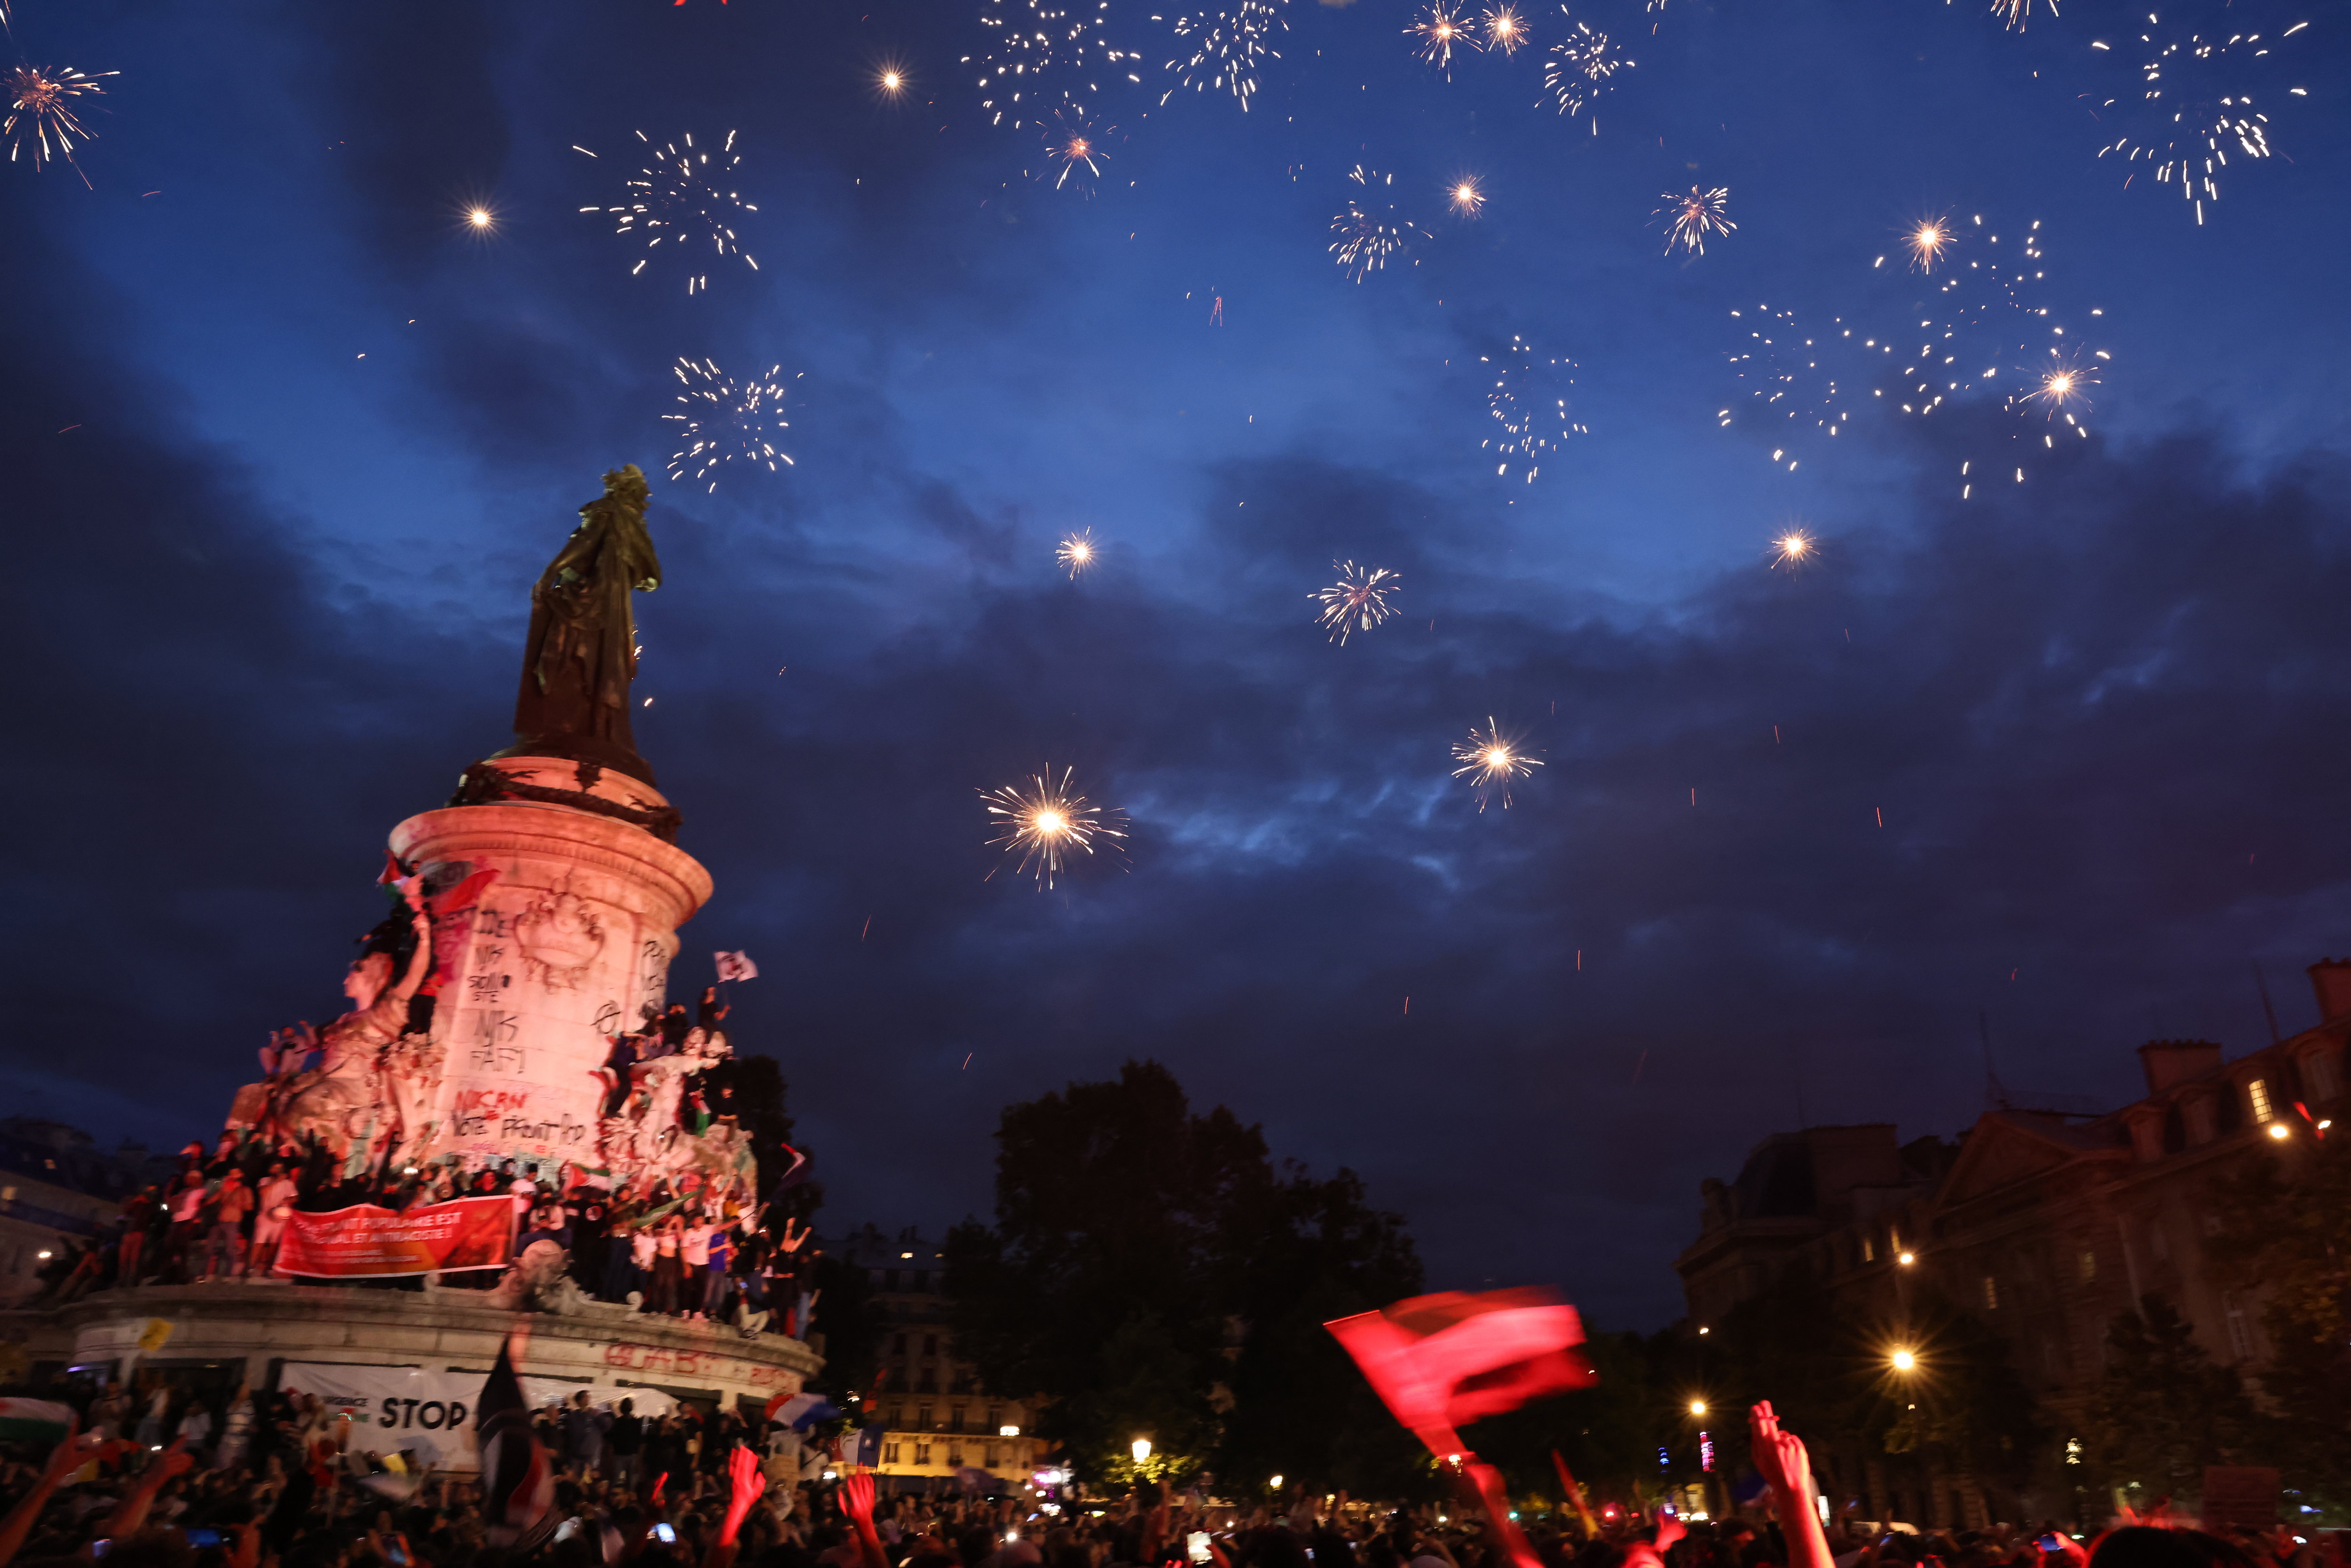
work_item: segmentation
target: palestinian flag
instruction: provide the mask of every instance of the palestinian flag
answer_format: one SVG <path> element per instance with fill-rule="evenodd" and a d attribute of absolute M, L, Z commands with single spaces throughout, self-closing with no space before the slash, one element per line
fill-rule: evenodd
<path fill-rule="evenodd" d="M 1591 1385 L 1597 1375 L 1576 1347 L 1584 1338 L 1576 1310 L 1539 1288 L 1480 1293 L 1447 1292 L 1405 1300 L 1381 1310 L 1325 1323 L 1347 1350 L 1394 1415 L 1441 1458 L 1462 1451 L 1456 1428 L 1514 1409 L 1539 1397 Z"/>
<path fill-rule="evenodd" d="M 509 1337 L 502 1345 L 476 1404 L 475 1432 L 485 1511 L 490 1522 L 487 1533 L 491 1543 L 525 1554 L 541 1545 L 558 1523 L 553 1508 L 553 1467 L 531 1427 L 530 1413 L 511 1360 Z"/>
<path fill-rule="evenodd" d="M 72 1408 L 63 1404 L 17 1397 L 0 1397 L 0 1442 L 14 1442 L 53 1447 L 63 1440 L 77 1414 Z"/>

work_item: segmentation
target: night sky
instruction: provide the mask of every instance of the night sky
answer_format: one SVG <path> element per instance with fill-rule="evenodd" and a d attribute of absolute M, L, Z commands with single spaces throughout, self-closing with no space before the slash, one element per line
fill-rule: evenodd
<path fill-rule="evenodd" d="M 78 168 L 1 165 L 0 414 L 10 632 L 8 1104 L 162 1145 L 214 1131 L 271 1027 L 333 1016 L 350 942 L 379 916 L 382 835 L 507 741 L 529 585 L 611 466 L 646 468 L 665 584 L 640 599 L 639 740 L 718 885 L 676 973 L 698 987 L 715 948 L 748 950 L 737 1039 L 782 1060 L 836 1227 L 946 1223 L 985 1209 L 999 1108 L 1146 1054 L 1321 1171 L 1348 1164 L 1409 1220 L 1438 1285 L 1556 1281 L 1604 1324 L 1653 1327 L 1680 1312 L 1670 1258 L 1696 1234 L 1698 1182 L 1800 1117 L 1953 1134 L 1985 1107 L 1981 1017 L 2004 1082 L 2107 1105 L 2131 1097 L 2149 1036 L 2266 1043 L 2256 965 L 2289 1031 L 2314 1021 L 2302 965 L 2351 950 L 2351 430 L 2346 430 L 2345 33 L 2304 0 L 2040 5 L 2020 34 L 1970 0 L 1586 0 L 1530 6 L 1531 48 L 1418 61 L 1400 0 L 1294 1 L 1253 103 L 1169 89 L 1170 23 L 1136 0 L 1103 13 L 1136 70 L 1058 72 L 1093 111 L 1101 172 L 1053 188 L 1044 141 L 982 107 L 980 0 L 580 0 L 528 5 L 16 0 L 13 43 L 32 62 L 110 71 Z M 2189 104 L 2252 92 L 2275 155 L 2231 159 L 2202 214 L 2109 142 L 2147 130 L 2138 66 L 2168 42 L 2258 32 L 2278 43 L 2168 68 Z M 644 251 L 602 214 L 644 162 L 637 133 L 735 146 L 744 260 Z M 1041 893 L 993 850 L 978 792 L 1052 766 L 1133 819 L 1127 848 Z M 787 379 L 789 466 L 670 480 L 680 356 Z M 1539 461 L 1496 457 L 1487 397 L 1514 335 L 1541 361 L 1523 390 L 1583 428 Z M 1359 163 L 1418 234 L 1360 284 L 1327 251 Z M 1402 574 L 1395 618 L 1333 647 L 1308 599 L 1345 559 Z M 1491 715 L 1544 765 L 1481 814 L 1449 751 Z M 1545 52 L 1584 23 L 1632 61 L 1572 117 L 1543 93 Z M 1736 231 L 1668 256 L 1659 206 L 1693 185 L 1725 188 Z M 2032 242 L 2038 277 L 1940 353 L 1942 321 Z M 2058 347 L 2098 378 L 2071 411 L 2003 407 Z M 1936 345 L 1935 413 L 1902 415 L 1879 340 Z M 1943 216 L 1959 240 L 1932 275 L 1908 266 L 1903 231 Z M 1802 571 L 1770 565 L 1770 540 L 1799 527 L 1822 542 Z M 1102 560 L 1072 583 L 1053 548 L 1091 528 Z M 1474 222 L 1445 203 L 1465 174 L 1489 199 Z"/>

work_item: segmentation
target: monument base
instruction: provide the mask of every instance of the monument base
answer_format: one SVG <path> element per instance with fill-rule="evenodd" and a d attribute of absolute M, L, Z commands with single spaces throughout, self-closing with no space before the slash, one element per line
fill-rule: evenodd
<path fill-rule="evenodd" d="M 108 1290 L 59 1308 L 0 1311 L 0 1340 L 13 1342 L 33 1378 L 68 1370 L 99 1380 L 129 1382 L 142 1370 L 205 1389 L 274 1388 L 286 1363 L 410 1369 L 430 1373 L 486 1374 L 511 1331 L 518 1374 L 589 1393 L 591 1404 L 615 1403 L 642 1388 L 708 1409 L 766 1405 L 774 1396 L 797 1394 L 824 1363 L 806 1343 L 774 1333 L 747 1340 L 727 1325 L 638 1313 L 620 1304 L 586 1303 L 575 1313 L 517 1313 L 481 1305 L 481 1292 L 440 1289 L 419 1291 L 254 1282 Z"/>

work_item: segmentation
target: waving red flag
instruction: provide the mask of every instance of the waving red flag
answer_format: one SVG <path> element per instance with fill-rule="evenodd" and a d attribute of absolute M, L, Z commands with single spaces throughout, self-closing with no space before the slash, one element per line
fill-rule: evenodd
<path fill-rule="evenodd" d="M 1587 1360 L 1575 1348 L 1584 1338 L 1577 1311 L 1541 1288 L 1479 1293 L 1447 1292 L 1405 1300 L 1382 1310 L 1326 1322 L 1394 1414 L 1442 1458 L 1463 1450 L 1456 1428 L 1518 1407 L 1534 1398 L 1588 1385 L 1597 1379 Z"/>

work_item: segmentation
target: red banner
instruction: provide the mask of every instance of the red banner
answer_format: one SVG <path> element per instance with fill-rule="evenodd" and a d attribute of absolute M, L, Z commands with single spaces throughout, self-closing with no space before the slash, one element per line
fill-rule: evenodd
<path fill-rule="evenodd" d="M 508 1262 L 514 1207 L 511 1197 L 500 1196 L 463 1198 L 399 1212 L 370 1204 L 318 1213 L 294 1212 L 287 1219 L 275 1269 L 277 1273 L 316 1278 L 387 1277 L 503 1267 Z"/>

